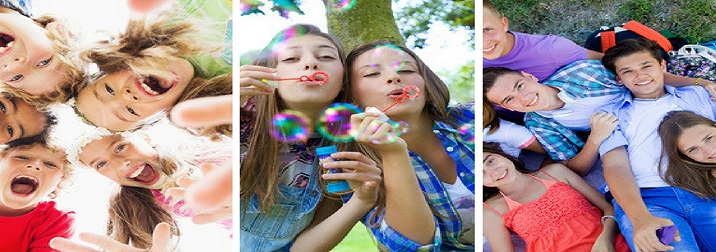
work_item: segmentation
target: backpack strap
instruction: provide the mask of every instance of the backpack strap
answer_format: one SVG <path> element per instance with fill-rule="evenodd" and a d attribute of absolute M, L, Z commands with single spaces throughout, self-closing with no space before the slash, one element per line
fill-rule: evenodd
<path fill-rule="evenodd" d="M 610 30 L 608 31 L 604 31 L 600 32 L 601 44 L 601 52 L 606 52 L 606 50 L 616 45 L 616 39 L 615 32 L 614 30 Z"/>
<path fill-rule="evenodd" d="M 668 52 L 673 50 L 672 44 L 668 39 L 658 32 L 634 20 L 631 20 L 623 25 L 623 27 L 636 33 L 643 37 L 656 41 L 664 51 Z"/>

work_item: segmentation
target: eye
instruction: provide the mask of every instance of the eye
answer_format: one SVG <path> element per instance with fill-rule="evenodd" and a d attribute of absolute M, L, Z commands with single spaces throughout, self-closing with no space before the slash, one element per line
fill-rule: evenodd
<path fill-rule="evenodd" d="M 379 75 L 379 73 L 377 72 L 373 72 L 363 75 L 363 77 L 374 77 Z"/>
<path fill-rule="evenodd" d="M 296 62 L 300 59 L 297 57 L 288 57 L 280 61 L 283 62 L 288 62 L 288 63 L 292 62 Z"/>
<path fill-rule="evenodd" d="M 706 142 L 710 142 L 713 138 L 713 136 L 709 136 L 705 138 Z"/>
<path fill-rule="evenodd" d="M 686 151 L 686 153 L 692 153 L 696 151 L 696 148 L 695 148 L 691 147 L 693 148 L 688 148 Z"/>
<path fill-rule="evenodd" d="M 140 116 L 130 107 L 128 106 L 126 107 L 129 113 L 136 116 Z"/>
<path fill-rule="evenodd" d="M 14 157 L 17 159 L 24 160 L 28 160 L 29 158 L 27 156 L 23 155 L 15 155 Z"/>
<path fill-rule="evenodd" d="M 21 74 L 19 74 L 14 76 L 8 81 L 11 82 L 15 82 L 20 80 L 23 79 L 24 76 Z"/>
<path fill-rule="evenodd" d="M 45 165 L 52 168 L 57 168 L 57 165 L 56 164 L 52 162 L 47 161 L 43 163 L 45 164 Z"/>
<path fill-rule="evenodd" d="M 397 72 L 399 73 L 415 73 L 415 71 L 411 69 L 402 69 Z"/>
<path fill-rule="evenodd" d="M 98 162 L 95 167 L 98 170 L 102 168 L 106 165 L 107 162 L 105 161 L 100 161 L 102 162 Z"/>
<path fill-rule="evenodd" d="M 115 154 L 118 154 L 125 149 L 126 145 L 127 144 L 120 144 L 116 146 L 115 149 Z"/>
<path fill-rule="evenodd" d="M 105 83 L 105 88 L 108 93 L 112 95 L 115 95 L 115 91 L 110 87 L 106 84 Z"/>
<path fill-rule="evenodd" d="M 520 91 L 523 87 L 524 84 L 523 83 L 519 83 L 517 86 L 517 90 Z"/>
<path fill-rule="evenodd" d="M 7 126 L 6 131 L 7 129 L 8 135 L 12 138 L 14 135 L 14 128 L 13 130 L 12 126 Z"/>
<path fill-rule="evenodd" d="M 4 104 L 5 103 L 0 102 L 0 112 L 1 110 L 3 114 L 4 113 L 6 112 L 6 108 Z"/>
<path fill-rule="evenodd" d="M 513 98 L 511 97 L 507 97 L 509 98 L 504 99 L 504 104 L 507 104 L 511 102 L 512 100 L 513 102 Z"/>
<path fill-rule="evenodd" d="M 319 56 L 318 59 L 321 60 L 335 60 L 336 58 L 330 55 L 322 55 L 324 56 Z"/>
<path fill-rule="evenodd" d="M 53 58 L 52 57 L 42 61 L 35 66 L 40 67 L 42 67 L 47 66 L 50 62 L 51 64 L 51 62 Z"/>

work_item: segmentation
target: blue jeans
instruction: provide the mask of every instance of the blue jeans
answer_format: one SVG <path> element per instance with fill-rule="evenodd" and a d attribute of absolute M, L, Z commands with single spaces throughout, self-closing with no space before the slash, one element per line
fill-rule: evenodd
<path fill-rule="evenodd" d="M 675 224 L 678 229 L 681 238 L 681 242 L 673 242 L 669 245 L 674 247 L 674 251 L 716 251 L 716 199 L 710 198 L 705 199 L 685 190 L 675 187 L 660 187 L 658 188 L 644 188 L 640 189 L 642 198 L 649 212 L 654 216 L 669 219 Z M 626 239 L 632 251 L 636 251 L 634 246 L 633 235 L 633 226 L 623 210 L 614 199 L 613 201 L 616 217 L 618 220 L 619 228 Z"/>

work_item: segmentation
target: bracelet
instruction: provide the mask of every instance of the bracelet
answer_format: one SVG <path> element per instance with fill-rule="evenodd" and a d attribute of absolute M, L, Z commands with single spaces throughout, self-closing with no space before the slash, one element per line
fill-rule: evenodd
<path fill-rule="evenodd" d="M 698 86 L 700 81 L 703 79 L 699 77 L 700 78 L 696 78 L 694 82 L 694 85 Z"/>
<path fill-rule="evenodd" d="M 606 219 L 612 219 L 617 223 L 618 223 L 617 218 L 616 220 L 615 216 L 609 215 L 605 215 L 601 217 L 601 223 L 603 226 Z"/>

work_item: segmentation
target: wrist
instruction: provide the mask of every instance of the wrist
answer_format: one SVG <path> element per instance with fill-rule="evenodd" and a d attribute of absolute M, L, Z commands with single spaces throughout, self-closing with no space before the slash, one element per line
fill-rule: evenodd
<path fill-rule="evenodd" d="M 700 78 L 696 78 L 694 82 L 694 85 L 697 86 L 698 86 L 700 82 L 702 79 L 703 78 L 698 77 Z"/>

